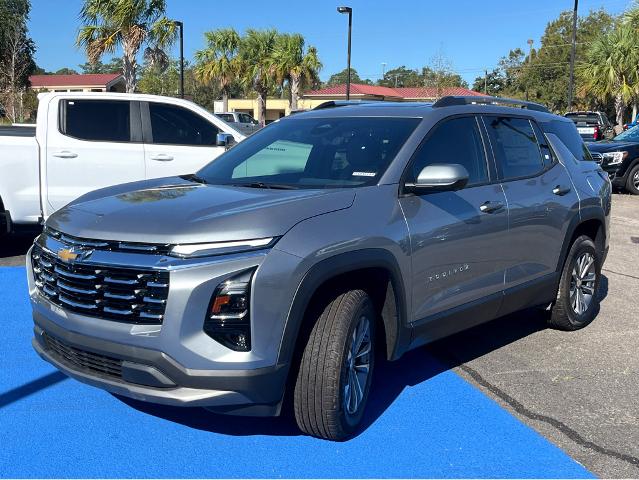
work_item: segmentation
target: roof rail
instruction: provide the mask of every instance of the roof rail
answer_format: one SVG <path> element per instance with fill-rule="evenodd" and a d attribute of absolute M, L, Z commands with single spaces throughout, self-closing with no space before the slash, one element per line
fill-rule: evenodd
<path fill-rule="evenodd" d="M 330 100 L 320 104 L 313 108 L 313 110 L 332 108 L 345 106 L 360 105 L 364 104 L 377 103 L 382 100 Z"/>
<path fill-rule="evenodd" d="M 444 96 L 433 104 L 433 108 L 453 106 L 478 104 L 479 105 L 497 105 L 512 106 L 541 112 L 550 113 L 548 109 L 544 106 L 536 103 L 513 99 L 489 96 Z"/>

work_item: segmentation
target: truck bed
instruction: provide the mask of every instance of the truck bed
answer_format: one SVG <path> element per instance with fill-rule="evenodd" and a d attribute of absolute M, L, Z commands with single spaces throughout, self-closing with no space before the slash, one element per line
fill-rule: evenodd
<path fill-rule="evenodd" d="M 28 137 L 34 137 L 36 133 L 36 129 L 35 125 L 33 126 L 0 126 L 0 136 L 5 136 Z"/>

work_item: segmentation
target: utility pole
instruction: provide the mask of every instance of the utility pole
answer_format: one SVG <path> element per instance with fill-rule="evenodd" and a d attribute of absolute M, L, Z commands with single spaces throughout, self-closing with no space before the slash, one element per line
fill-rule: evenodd
<path fill-rule="evenodd" d="M 568 111 L 572 110 L 573 102 L 574 78 L 574 69 L 576 49 L 577 20 L 578 4 L 578 0 L 575 0 L 574 3 L 573 18 L 572 33 L 572 41 L 570 63 L 569 87 L 568 98 Z"/>
<path fill-rule="evenodd" d="M 488 93 L 487 86 L 487 79 L 488 73 L 487 69 L 485 69 L 484 86 L 484 92 L 487 96 Z"/>
<path fill-rule="evenodd" d="M 532 39 L 528 39 L 527 41 L 529 48 L 529 55 L 528 62 L 529 70 L 532 64 L 532 47 L 534 42 Z M 528 102 L 529 98 L 529 90 L 528 83 L 527 81 L 526 90 L 526 99 Z"/>
<path fill-rule="evenodd" d="M 382 62 L 381 64 L 382 68 L 382 81 L 384 78 L 385 72 L 385 68 L 387 64 L 386 62 Z"/>
<path fill-rule="evenodd" d="M 352 8 L 347 6 L 341 6 L 337 8 L 338 12 L 342 14 L 348 14 L 348 35 L 347 58 L 347 73 L 346 96 L 346 101 L 350 100 L 351 71 L 351 42 L 352 20 Z"/>

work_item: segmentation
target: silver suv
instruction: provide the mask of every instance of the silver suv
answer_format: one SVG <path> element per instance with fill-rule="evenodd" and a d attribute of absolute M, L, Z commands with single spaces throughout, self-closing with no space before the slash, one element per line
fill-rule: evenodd
<path fill-rule="evenodd" d="M 300 429 L 310 435 L 338 441 L 356 432 L 366 407 L 376 357 L 395 361 L 407 351 L 456 332 L 527 307 L 544 307 L 550 326 L 571 331 L 588 325 L 597 313 L 600 273 L 608 248 L 611 189 L 607 175 L 591 159 L 573 123 L 534 104 L 484 98 L 446 97 L 434 104 L 376 103 L 324 108 L 279 120 L 231 149 L 196 174 L 121 185 L 89 193 L 51 216 L 28 256 L 29 285 L 35 325 L 34 349 L 46 360 L 73 378 L 123 396 L 171 405 L 200 406 L 229 414 L 278 415 L 287 391 Z"/>

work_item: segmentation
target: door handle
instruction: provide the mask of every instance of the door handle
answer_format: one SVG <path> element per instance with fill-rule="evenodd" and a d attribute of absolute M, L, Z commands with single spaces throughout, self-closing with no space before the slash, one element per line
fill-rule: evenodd
<path fill-rule="evenodd" d="M 486 213 L 493 213 L 498 211 L 502 209 L 504 205 L 500 202 L 486 201 L 479 207 L 481 212 Z"/>
<path fill-rule="evenodd" d="M 68 151 L 64 150 L 66 151 L 61 151 L 52 153 L 52 156 L 60 158 L 76 158 L 78 155 L 76 153 Z"/>
<path fill-rule="evenodd" d="M 174 157 L 167 154 L 161 153 L 159 154 L 155 154 L 150 156 L 151 161 L 152 160 L 159 161 L 172 161 Z"/>
<path fill-rule="evenodd" d="M 552 191 L 552 193 L 556 195 L 561 196 L 565 195 L 571 191 L 571 189 L 572 188 L 559 185 L 557 185 Z"/>

